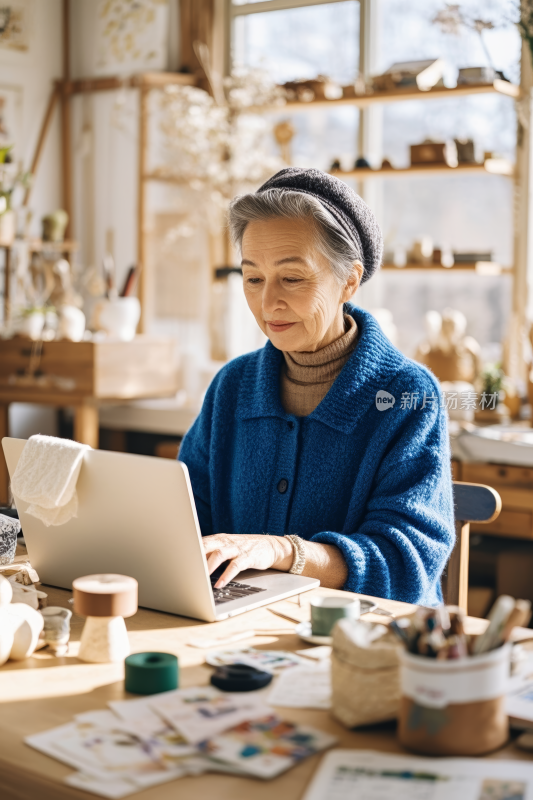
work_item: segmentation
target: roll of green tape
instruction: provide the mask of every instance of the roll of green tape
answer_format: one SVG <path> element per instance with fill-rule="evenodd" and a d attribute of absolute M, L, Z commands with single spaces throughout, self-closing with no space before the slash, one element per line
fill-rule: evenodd
<path fill-rule="evenodd" d="M 178 660 L 176 656 L 166 653 L 150 652 L 132 654 L 125 659 L 125 688 L 127 692 L 138 694 L 149 695 L 172 690 L 178 688 Z"/>

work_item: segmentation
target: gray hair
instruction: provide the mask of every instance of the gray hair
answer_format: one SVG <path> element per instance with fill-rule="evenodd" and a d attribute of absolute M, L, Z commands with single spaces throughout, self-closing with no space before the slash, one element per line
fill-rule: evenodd
<path fill-rule="evenodd" d="M 229 212 L 229 223 L 231 236 L 235 245 L 241 250 L 243 237 L 247 226 L 250 222 L 278 218 L 311 220 L 315 230 L 315 243 L 318 250 L 328 261 L 335 276 L 341 285 L 345 284 L 354 271 L 354 261 L 363 265 L 363 259 L 355 242 L 350 240 L 329 211 L 313 196 L 290 190 L 273 188 L 256 194 L 247 194 L 236 198 L 231 202 Z"/>

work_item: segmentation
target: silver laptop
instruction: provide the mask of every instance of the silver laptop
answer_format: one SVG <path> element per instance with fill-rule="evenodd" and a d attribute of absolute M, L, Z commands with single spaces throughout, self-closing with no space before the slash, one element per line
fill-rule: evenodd
<path fill-rule="evenodd" d="M 225 590 L 212 590 L 188 470 L 183 463 L 167 459 L 95 450 L 86 453 L 77 485 L 79 508 L 77 517 L 61 526 L 46 527 L 41 521 L 26 513 L 27 504 L 15 497 L 30 560 L 42 583 L 71 590 L 73 579 L 83 575 L 99 573 L 118 573 L 134 577 L 139 582 L 139 604 L 144 607 L 208 621 L 221 620 L 320 586 L 318 580 L 272 570 L 249 570 L 240 574 Z M 10 477 L 14 472 L 26 440 L 4 438 L 2 442 Z"/>

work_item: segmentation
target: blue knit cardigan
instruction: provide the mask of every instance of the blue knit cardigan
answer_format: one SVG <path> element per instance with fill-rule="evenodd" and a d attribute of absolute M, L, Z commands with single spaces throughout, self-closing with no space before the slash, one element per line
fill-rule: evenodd
<path fill-rule="evenodd" d="M 450 459 L 445 411 L 441 407 L 438 383 L 428 370 L 404 356 L 390 343 L 371 314 L 347 304 L 347 312 L 355 318 L 359 331 L 358 345 L 322 402 L 309 416 L 298 418 L 285 412 L 280 401 L 279 378 L 283 355 L 268 341 L 264 348 L 231 361 L 216 375 L 207 392 L 200 414 L 182 442 L 179 458 L 189 469 L 202 534 L 239 533 L 297 534 L 304 539 L 338 546 L 349 568 L 345 590 L 433 606 L 441 600 L 440 578 L 454 543 L 454 523 Z"/>

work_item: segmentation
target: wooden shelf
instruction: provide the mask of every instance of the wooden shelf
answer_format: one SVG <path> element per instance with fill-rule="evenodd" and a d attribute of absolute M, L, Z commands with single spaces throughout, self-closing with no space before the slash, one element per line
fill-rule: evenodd
<path fill-rule="evenodd" d="M 65 94 L 74 94 L 91 92 L 110 91 L 126 88 L 156 89 L 171 85 L 181 85 L 188 86 L 197 84 L 194 76 L 190 74 L 169 72 L 147 72 L 124 77 L 108 76 L 89 78 L 83 78 L 65 82 L 59 81 L 59 85 Z"/>
<path fill-rule="evenodd" d="M 17 239 L 10 245 L 0 245 L 3 249 L 11 249 L 23 240 L 27 244 L 30 253 L 48 252 L 53 253 L 58 253 L 75 252 L 79 250 L 79 242 L 71 240 L 66 240 L 62 242 L 44 241 L 40 239 L 30 239 L 26 240 Z"/>
<path fill-rule="evenodd" d="M 75 252 L 79 250 L 79 242 L 72 240 L 66 240 L 61 242 L 45 241 L 39 239 L 27 240 L 27 242 L 30 252 L 34 253 L 43 252 L 58 253 Z"/>
<path fill-rule="evenodd" d="M 455 87 L 438 86 L 428 91 L 421 91 L 417 88 L 408 87 L 387 91 L 375 92 L 371 94 L 347 96 L 334 100 L 318 99 L 309 102 L 289 101 L 278 110 L 303 111 L 319 108 L 326 108 L 344 105 L 354 105 L 361 108 L 377 103 L 387 103 L 414 100 L 425 100 L 449 98 L 478 94 L 496 93 L 515 99 L 520 98 L 520 86 L 499 79 L 491 83 L 462 84 Z"/>
<path fill-rule="evenodd" d="M 427 264 L 421 263 L 409 262 L 403 266 L 398 266 L 393 263 L 382 263 L 381 269 L 400 272 L 406 271 L 445 273 L 456 273 L 459 271 L 464 271 L 473 272 L 479 275 L 492 276 L 496 276 L 506 274 L 512 274 L 513 270 L 509 267 L 503 267 L 498 262 L 474 262 L 470 263 L 460 262 L 456 263 L 451 267 L 445 267 L 440 264 L 428 263 Z"/>
<path fill-rule="evenodd" d="M 482 175 L 497 175 L 511 178 L 514 174 L 514 165 L 507 159 L 495 159 L 487 159 L 483 164 L 460 164 L 456 167 L 450 167 L 445 164 L 421 164 L 399 169 L 388 167 L 378 169 L 366 168 L 360 168 L 348 171 L 337 170 L 331 173 L 341 179 L 352 178 L 364 180 L 371 178 L 387 178 L 431 176 Z"/>
<path fill-rule="evenodd" d="M 149 173 L 145 173 L 142 177 L 142 181 L 148 181 L 169 183 L 179 185 L 185 185 L 186 183 L 185 179 L 177 175 L 162 173 L 156 171 Z"/>

